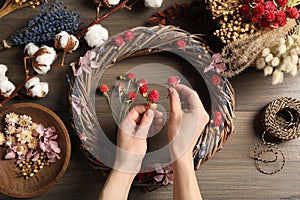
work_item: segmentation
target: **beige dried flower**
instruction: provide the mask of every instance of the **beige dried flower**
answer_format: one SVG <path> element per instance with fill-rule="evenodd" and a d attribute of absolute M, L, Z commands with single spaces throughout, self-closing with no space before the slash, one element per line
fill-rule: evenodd
<path fill-rule="evenodd" d="M 283 82 L 284 75 L 282 71 L 277 69 L 273 72 L 272 77 L 272 84 L 275 85 L 276 85 Z"/>
<path fill-rule="evenodd" d="M 5 117 L 5 122 L 8 124 L 14 125 L 18 123 L 19 121 L 19 115 L 13 112 L 6 114 Z"/>
<path fill-rule="evenodd" d="M 20 115 L 19 118 L 19 123 L 18 124 L 23 127 L 27 127 L 31 125 L 32 121 L 32 118 L 30 116 L 26 115 Z"/>

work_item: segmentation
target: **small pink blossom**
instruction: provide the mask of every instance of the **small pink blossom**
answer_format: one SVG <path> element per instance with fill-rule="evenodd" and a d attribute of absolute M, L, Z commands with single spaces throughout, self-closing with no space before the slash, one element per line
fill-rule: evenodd
<path fill-rule="evenodd" d="M 109 91 L 109 87 L 105 84 L 101 84 L 99 89 L 101 89 L 99 90 L 103 93 L 107 93 Z"/>
<path fill-rule="evenodd" d="M 81 112 L 86 112 L 87 108 L 87 105 L 83 102 L 82 101 L 82 100 L 73 94 L 71 96 L 72 106 L 78 115 L 80 115 L 83 113 Z"/>
<path fill-rule="evenodd" d="M 136 98 L 136 93 L 134 92 L 129 92 L 128 94 L 128 98 L 132 101 L 134 101 Z"/>
<path fill-rule="evenodd" d="M 186 42 L 184 40 L 180 39 L 177 41 L 177 48 L 181 50 L 184 50 L 186 46 Z"/>
<path fill-rule="evenodd" d="M 178 84 L 180 83 L 180 78 L 177 76 L 170 76 L 168 79 L 168 83 L 169 85 L 174 87 Z"/>
<path fill-rule="evenodd" d="M 86 137 L 82 132 L 81 134 L 80 132 L 79 137 L 81 141 L 86 141 L 87 138 Z"/>
<path fill-rule="evenodd" d="M 173 184 L 173 172 L 172 167 L 168 165 L 169 166 L 164 167 L 160 164 L 155 164 L 154 167 L 157 174 L 154 176 L 154 180 L 158 182 L 160 182 L 162 181 L 163 186 L 164 185 Z"/>
<path fill-rule="evenodd" d="M 122 46 L 125 41 L 123 37 L 121 36 L 117 36 L 119 37 L 116 37 L 114 41 L 116 45 L 120 47 L 121 46 Z"/>
<path fill-rule="evenodd" d="M 129 40 L 129 41 L 134 39 L 135 35 L 134 34 L 131 30 L 124 32 L 125 40 Z"/>
<path fill-rule="evenodd" d="M 219 126 L 222 125 L 223 121 L 222 113 L 220 111 L 216 111 L 215 113 L 214 111 L 213 122 L 215 126 Z"/>
<path fill-rule="evenodd" d="M 135 78 L 135 74 L 132 72 L 130 72 L 126 75 L 129 80 L 134 80 Z"/>
<path fill-rule="evenodd" d="M 160 96 L 158 91 L 156 90 L 152 90 L 151 92 L 150 90 L 149 96 L 148 94 L 147 100 L 151 101 L 153 103 L 157 103 L 159 99 L 159 95 Z"/>
<path fill-rule="evenodd" d="M 221 81 L 221 80 L 220 76 L 216 75 L 213 75 L 212 78 L 212 83 L 217 86 L 218 85 L 220 85 Z"/>

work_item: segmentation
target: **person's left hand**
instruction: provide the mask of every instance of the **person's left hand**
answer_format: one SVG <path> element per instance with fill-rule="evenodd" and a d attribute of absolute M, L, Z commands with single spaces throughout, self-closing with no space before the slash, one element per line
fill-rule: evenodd
<path fill-rule="evenodd" d="M 127 172 L 136 173 L 140 170 L 141 164 L 147 150 L 147 142 L 146 140 L 151 126 L 153 121 L 161 121 L 162 113 L 155 110 L 156 106 L 154 105 L 151 109 L 147 109 L 145 105 L 135 105 L 129 112 L 125 118 L 121 123 L 118 130 L 117 147 L 116 160 L 115 158 L 114 168 L 123 171 Z"/>

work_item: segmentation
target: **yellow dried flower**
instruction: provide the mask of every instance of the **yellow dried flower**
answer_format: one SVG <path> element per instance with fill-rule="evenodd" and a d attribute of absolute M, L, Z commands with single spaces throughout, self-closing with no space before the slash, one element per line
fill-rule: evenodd
<path fill-rule="evenodd" d="M 19 123 L 17 123 L 21 126 L 25 127 L 30 126 L 32 122 L 32 118 L 30 116 L 26 115 L 22 115 L 20 116 L 19 117 Z"/>
<path fill-rule="evenodd" d="M 15 114 L 17 113 L 12 112 L 7 114 L 6 114 L 5 118 L 5 122 L 8 124 L 15 125 L 17 122 L 18 124 L 19 119 L 19 115 Z"/>

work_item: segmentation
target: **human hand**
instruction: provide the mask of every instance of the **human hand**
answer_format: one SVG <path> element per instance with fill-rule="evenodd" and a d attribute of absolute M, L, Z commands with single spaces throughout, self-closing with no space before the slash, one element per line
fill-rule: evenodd
<path fill-rule="evenodd" d="M 118 130 L 116 160 L 115 158 L 114 168 L 122 171 L 134 173 L 138 172 L 140 168 L 147 149 L 147 142 L 146 140 L 150 132 L 155 130 L 161 128 L 161 124 L 163 115 L 162 113 L 156 110 L 156 105 L 152 105 L 149 110 L 145 105 L 135 105 L 129 112 L 125 118 L 121 123 Z"/>
<path fill-rule="evenodd" d="M 182 158 L 192 159 L 193 148 L 196 144 L 198 139 L 205 127 L 209 120 L 209 116 L 204 108 L 200 99 L 197 93 L 193 90 L 186 86 L 178 83 L 175 87 L 169 87 L 170 107 L 170 115 L 168 125 L 168 135 L 170 146 L 171 160 L 174 161 L 178 159 L 179 157 Z"/>

